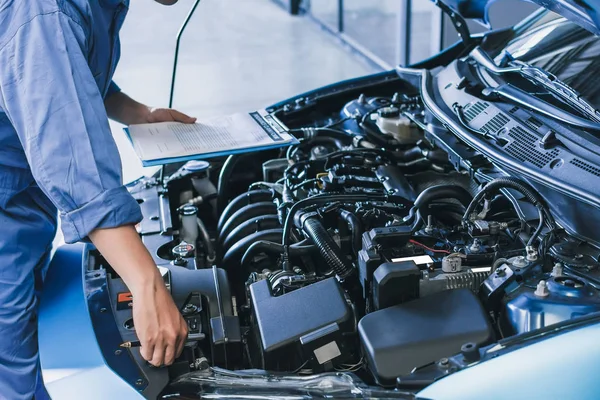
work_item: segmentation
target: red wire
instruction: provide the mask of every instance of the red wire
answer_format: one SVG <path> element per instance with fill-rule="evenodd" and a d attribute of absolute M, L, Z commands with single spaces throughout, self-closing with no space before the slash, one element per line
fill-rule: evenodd
<path fill-rule="evenodd" d="M 436 253 L 440 253 L 451 254 L 451 252 L 446 250 L 436 250 L 429 247 L 423 244 L 412 239 L 410 239 L 409 242 L 413 244 L 421 247 L 429 251 Z"/>

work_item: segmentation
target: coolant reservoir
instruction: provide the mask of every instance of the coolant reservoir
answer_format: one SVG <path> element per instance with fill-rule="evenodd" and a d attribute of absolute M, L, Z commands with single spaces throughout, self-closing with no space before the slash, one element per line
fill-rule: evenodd
<path fill-rule="evenodd" d="M 416 143 L 420 138 L 417 130 L 413 126 L 410 120 L 406 117 L 402 115 L 397 107 L 392 106 L 386 107 L 380 109 L 377 114 L 372 117 L 375 119 L 376 124 L 383 133 L 393 136 L 395 140 L 402 144 L 407 144 Z"/>

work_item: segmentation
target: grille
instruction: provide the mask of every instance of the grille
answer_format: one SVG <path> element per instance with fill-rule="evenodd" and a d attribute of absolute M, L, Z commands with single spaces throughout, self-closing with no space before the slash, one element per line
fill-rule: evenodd
<path fill-rule="evenodd" d="M 476 102 L 464 110 L 464 116 L 466 121 L 469 122 L 471 121 L 479 115 L 487 108 L 489 107 L 489 103 L 483 102 Z"/>
<path fill-rule="evenodd" d="M 512 108 L 509 111 L 509 113 L 513 114 L 519 110 L 519 107 L 516 106 Z"/>
<path fill-rule="evenodd" d="M 526 131 L 522 128 L 517 126 L 510 129 L 509 131 L 509 135 L 513 140 L 506 148 L 506 150 L 510 155 L 518 160 L 523 162 L 527 161 L 541 169 L 558 156 L 560 152 L 557 148 L 550 151 L 544 151 L 539 149 L 536 144 L 537 140 L 535 136 Z"/>
<path fill-rule="evenodd" d="M 600 168 L 595 167 L 579 159 L 575 158 L 569 162 L 573 165 L 587 172 L 597 176 L 600 176 Z"/>
<path fill-rule="evenodd" d="M 533 117 L 530 117 L 527 121 L 527 123 L 535 129 L 536 129 L 540 128 L 543 124 L 542 122 L 537 119 Z"/>
<path fill-rule="evenodd" d="M 496 133 L 508 123 L 511 120 L 503 114 L 499 113 L 486 123 L 486 124 L 482 126 L 481 130 L 490 133 Z"/>

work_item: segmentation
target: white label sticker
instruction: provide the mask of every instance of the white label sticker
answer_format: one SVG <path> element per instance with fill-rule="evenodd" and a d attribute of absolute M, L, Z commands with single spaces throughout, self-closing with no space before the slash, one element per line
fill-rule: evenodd
<path fill-rule="evenodd" d="M 314 350 L 315 356 L 319 364 L 323 364 L 341 355 L 340 349 L 335 341 L 333 341 L 321 347 Z"/>
<path fill-rule="evenodd" d="M 430 264 L 434 262 L 434 261 L 431 256 L 427 255 L 423 255 L 421 256 L 406 257 L 400 258 L 395 258 L 390 261 L 395 262 L 412 261 L 417 265 Z"/>

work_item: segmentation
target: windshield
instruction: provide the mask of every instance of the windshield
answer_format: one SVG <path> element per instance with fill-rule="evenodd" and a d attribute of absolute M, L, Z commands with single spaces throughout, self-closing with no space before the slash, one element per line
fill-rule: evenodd
<path fill-rule="evenodd" d="M 548 11 L 539 17 L 535 22 L 518 34 L 503 47 L 497 50 L 496 62 L 500 61 L 501 55 L 505 50 L 515 58 L 541 68 L 553 74 L 577 91 L 597 109 L 600 109 L 600 63 L 598 58 L 600 54 L 600 39 L 576 24 Z"/>

